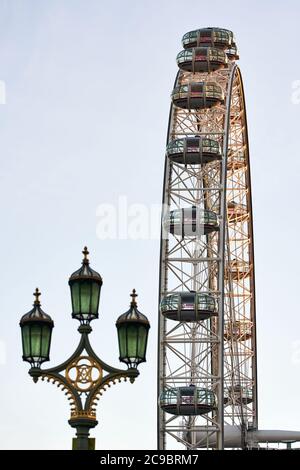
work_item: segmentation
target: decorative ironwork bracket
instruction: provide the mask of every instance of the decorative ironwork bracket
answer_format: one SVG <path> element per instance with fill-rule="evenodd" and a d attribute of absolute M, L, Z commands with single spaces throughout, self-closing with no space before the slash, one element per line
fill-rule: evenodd
<path fill-rule="evenodd" d="M 33 367 L 29 370 L 29 374 L 36 384 L 39 378 L 55 384 L 62 389 L 70 402 L 71 412 L 69 423 L 72 427 L 78 428 L 79 424 L 90 428 L 97 425 L 96 416 L 96 407 L 102 393 L 114 384 L 123 380 L 133 383 L 140 373 L 136 368 L 130 368 L 126 370 L 114 368 L 105 363 L 97 356 L 92 347 L 89 340 L 89 335 L 92 330 L 91 325 L 80 325 L 78 330 L 81 335 L 81 338 L 77 348 L 70 358 L 61 364 L 52 368 L 44 369 Z"/>

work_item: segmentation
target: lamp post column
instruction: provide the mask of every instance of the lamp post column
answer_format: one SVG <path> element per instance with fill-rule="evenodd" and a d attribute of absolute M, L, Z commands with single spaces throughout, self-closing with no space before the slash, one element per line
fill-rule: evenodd
<path fill-rule="evenodd" d="M 89 435 L 90 429 L 95 427 L 98 423 L 98 421 L 92 419 L 84 418 L 77 418 L 71 419 L 69 421 L 70 426 L 76 429 L 76 435 L 75 446 L 74 446 L 76 450 L 92 450 L 93 446 L 89 446 L 90 440 Z"/>

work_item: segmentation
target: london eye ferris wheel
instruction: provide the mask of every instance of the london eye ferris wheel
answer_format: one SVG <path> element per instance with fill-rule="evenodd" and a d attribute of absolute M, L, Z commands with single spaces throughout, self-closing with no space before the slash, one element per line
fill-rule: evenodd
<path fill-rule="evenodd" d="M 182 38 L 183 49 L 177 56 L 178 71 L 172 93 L 167 139 L 163 189 L 163 208 L 160 265 L 159 299 L 158 380 L 158 448 L 214 449 L 233 448 L 248 448 L 257 444 L 257 368 L 253 232 L 250 168 L 245 100 L 241 72 L 236 62 L 239 58 L 235 38 L 231 31 L 220 28 L 203 28 L 186 33 Z"/>

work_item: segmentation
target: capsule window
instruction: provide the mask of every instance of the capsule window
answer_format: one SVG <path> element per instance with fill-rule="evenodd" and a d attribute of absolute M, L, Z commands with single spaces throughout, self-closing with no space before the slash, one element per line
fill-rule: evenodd
<path fill-rule="evenodd" d="M 177 310 L 179 305 L 179 295 L 177 294 L 173 295 L 171 295 L 167 297 L 163 298 L 162 302 L 161 303 L 161 311 Z"/>

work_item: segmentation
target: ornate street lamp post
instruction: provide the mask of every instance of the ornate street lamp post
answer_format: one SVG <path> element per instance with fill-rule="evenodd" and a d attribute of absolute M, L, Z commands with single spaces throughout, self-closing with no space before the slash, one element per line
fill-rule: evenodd
<path fill-rule="evenodd" d="M 77 450 L 87 450 L 93 448 L 96 440 L 89 438 L 89 431 L 98 424 L 96 417 L 96 408 L 98 400 L 104 391 L 113 384 L 122 380 L 133 383 L 139 374 L 137 368 L 140 363 L 145 361 L 148 333 L 150 326 L 147 317 L 138 311 L 136 300 L 137 295 L 134 288 L 131 295 L 132 299 L 129 310 L 119 317 L 116 323 L 119 343 L 120 361 L 127 364 L 127 370 L 119 369 L 110 366 L 105 363 L 96 355 L 89 341 L 89 335 L 92 330 L 90 323 L 93 319 L 97 319 L 102 279 L 100 275 L 90 267 L 88 257 L 89 253 L 86 246 L 83 251 L 84 257 L 81 268 L 74 272 L 69 279 L 72 302 L 72 317 L 80 321 L 79 332 L 81 337 L 77 348 L 70 358 L 58 366 L 47 369 L 41 369 L 41 364 L 49 359 L 52 330 L 54 326 L 53 319 L 42 310 L 39 298 L 41 294 L 37 288 L 34 294 L 35 300 L 32 309 L 21 318 L 20 323 L 22 335 L 23 360 L 29 362 L 31 366 L 29 373 L 36 384 L 39 378 L 54 383 L 64 391 L 68 398 L 71 407 L 70 426 L 76 429 L 76 437 L 73 441 L 73 448 Z"/>

